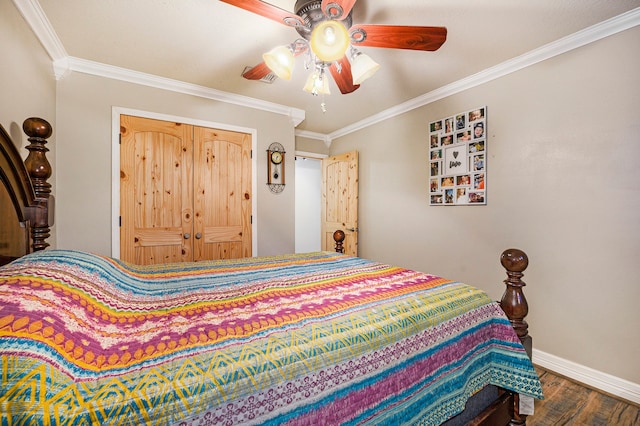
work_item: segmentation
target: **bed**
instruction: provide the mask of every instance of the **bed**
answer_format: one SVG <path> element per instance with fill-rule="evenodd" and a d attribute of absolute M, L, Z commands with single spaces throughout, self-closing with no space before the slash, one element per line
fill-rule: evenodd
<path fill-rule="evenodd" d="M 2 130 L 2 182 L 9 195 L 20 185 L 27 194 L 23 197 L 10 196 L 21 232 L 6 234 L 26 239 L 23 253 L 12 252 L 4 257 L 11 262 L 0 268 L 0 424 L 192 425 L 279 424 L 297 425 L 372 424 L 525 424 L 527 409 L 520 413 L 521 401 L 542 397 L 542 388 L 529 357 L 531 342 L 524 319 L 528 310 L 521 278 L 529 260 L 521 250 L 509 249 L 502 254 L 501 262 L 507 271 L 507 288 L 500 304 L 473 287 L 449 279 L 339 253 L 342 232 L 334 233 L 338 251 L 140 267 L 109 257 L 71 250 L 44 250 L 46 243 L 42 238 L 52 224 L 50 189 L 42 172 L 34 185 L 33 161 L 23 164 L 7 133 Z M 51 127 L 40 122 L 23 126 L 28 135 L 43 147 Z M 36 186 L 50 192 L 36 192 Z"/>

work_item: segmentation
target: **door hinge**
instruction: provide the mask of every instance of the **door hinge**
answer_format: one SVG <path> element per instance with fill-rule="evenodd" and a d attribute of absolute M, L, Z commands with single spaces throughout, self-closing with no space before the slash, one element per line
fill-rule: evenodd
<path fill-rule="evenodd" d="M 122 224 L 122 218 L 123 217 L 119 216 L 119 225 L 121 228 Z"/>
<path fill-rule="evenodd" d="M 120 132 L 119 137 L 119 144 L 121 144 L 122 140 L 122 135 Z"/>
<path fill-rule="evenodd" d="M 250 219 L 250 224 L 253 224 L 253 217 L 251 214 Z"/>
<path fill-rule="evenodd" d="M 253 156 L 253 150 L 250 150 L 250 157 L 252 160 Z"/>

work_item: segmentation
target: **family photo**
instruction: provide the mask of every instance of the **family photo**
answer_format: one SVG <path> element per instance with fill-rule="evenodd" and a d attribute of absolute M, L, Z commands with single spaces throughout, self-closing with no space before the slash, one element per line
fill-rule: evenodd
<path fill-rule="evenodd" d="M 429 152 L 428 156 L 430 164 L 429 181 L 430 205 L 481 205 L 486 204 L 486 185 L 485 181 L 487 166 L 486 161 L 487 135 L 487 112 L 486 107 L 480 107 L 439 119 L 429 123 Z"/>

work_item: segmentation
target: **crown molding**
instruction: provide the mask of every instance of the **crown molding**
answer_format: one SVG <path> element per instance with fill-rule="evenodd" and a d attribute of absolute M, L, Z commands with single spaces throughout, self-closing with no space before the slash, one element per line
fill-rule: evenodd
<path fill-rule="evenodd" d="M 69 57 L 47 18 L 37 0 L 13 0 L 15 5 L 31 28 L 53 61 L 54 72 L 58 80 L 75 71 L 191 95 L 285 115 L 289 117 L 293 126 L 297 126 L 306 118 L 304 110 L 179 81 L 76 58 Z M 436 101 L 480 85 L 609 36 L 636 26 L 640 24 L 640 7 L 639 7 L 536 49 L 492 67 L 385 110 L 328 134 L 300 131 L 295 135 L 323 141 L 327 147 L 338 138 Z"/>
<path fill-rule="evenodd" d="M 144 73 L 69 56 L 66 51 L 37 0 L 13 0 L 14 4 L 30 27 L 52 60 L 55 77 L 58 81 L 72 72 L 79 72 L 132 83 L 180 93 L 192 95 L 241 106 L 275 113 L 288 116 L 293 126 L 297 126 L 306 118 L 304 110 L 227 92 Z"/>
<path fill-rule="evenodd" d="M 177 80 L 167 78 L 91 61 L 73 57 L 67 57 L 53 62 L 56 75 L 66 75 L 70 71 L 83 73 L 117 80 L 131 83 L 200 97 L 241 106 L 275 113 L 288 116 L 294 127 L 300 124 L 305 118 L 305 111 L 300 109 L 218 90 Z"/>
<path fill-rule="evenodd" d="M 295 137 L 302 137 L 306 138 L 319 140 L 323 141 L 328 149 L 331 145 L 332 139 L 330 135 L 316 132 L 301 130 L 295 130 Z"/>
<path fill-rule="evenodd" d="M 573 34 L 482 71 L 390 108 L 328 134 L 332 140 L 346 135 L 436 101 L 480 85 L 504 76 L 575 49 L 636 26 L 640 24 L 640 7 L 582 30 Z"/>

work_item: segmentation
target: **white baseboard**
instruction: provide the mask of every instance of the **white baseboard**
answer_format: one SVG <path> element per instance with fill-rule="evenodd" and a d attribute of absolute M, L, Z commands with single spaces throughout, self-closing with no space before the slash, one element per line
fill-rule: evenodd
<path fill-rule="evenodd" d="M 535 349 L 533 349 L 532 357 L 534 364 L 538 365 L 543 368 L 559 374 L 609 394 L 640 405 L 640 384 L 634 383 L 593 369 L 567 360 Z"/>

